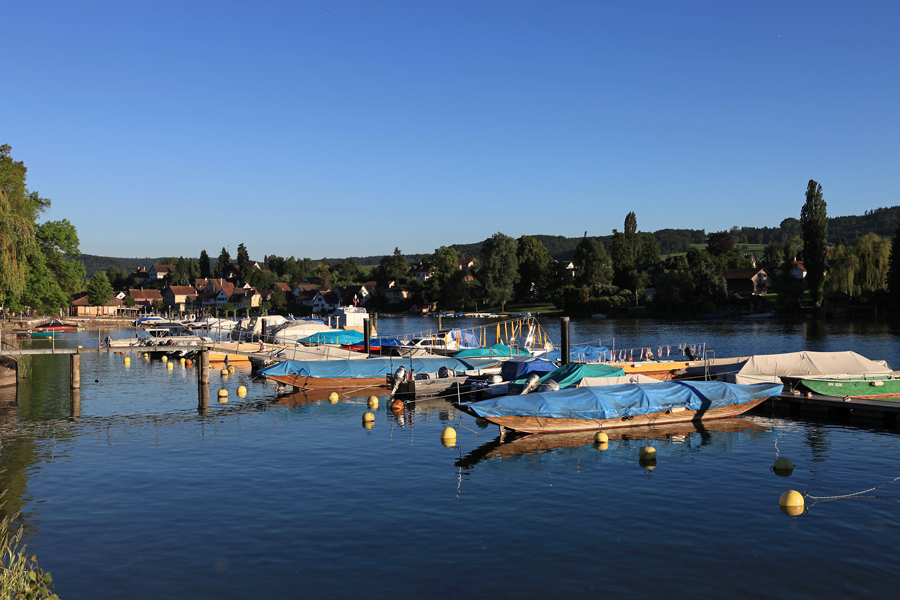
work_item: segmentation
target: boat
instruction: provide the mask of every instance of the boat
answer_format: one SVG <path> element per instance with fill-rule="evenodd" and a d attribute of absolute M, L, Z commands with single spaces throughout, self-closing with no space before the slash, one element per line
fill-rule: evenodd
<path fill-rule="evenodd" d="M 460 404 L 460 409 L 504 428 L 523 433 L 536 434 L 603 430 L 638 426 L 661 425 L 738 416 L 774 396 L 780 395 L 783 388 L 782 383 L 764 383 L 748 385 L 729 384 L 721 382 L 699 382 L 672 381 L 648 384 L 629 384 L 601 387 L 582 387 L 550 392 L 538 392 L 526 395 L 510 396 Z"/>
<path fill-rule="evenodd" d="M 213 340 L 208 337 L 198 335 L 179 324 L 169 323 L 164 325 L 149 327 L 138 330 L 133 338 L 113 338 L 107 337 L 103 343 L 108 347 L 113 348 L 136 347 L 176 346 L 194 346 L 202 344 L 211 344 Z"/>
<path fill-rule="evenodd" d="M 371 387 L 387 387 L 393 383 L 392 379 L 401 366 L 407 375 L 427 373 L 436 375 L 444 368 L 473 375 L 481 373 L 498 365 L 498 361 L 489 359 L 470 359 L 465 361 L 450 357 L 411 358 L 399 360 L 379 357 L 360 360 L 334 360 L 300 361 L 287 360 L 262 369 L 257 373 L 279 384 L 301 389 L 363 389 Z"/>
<path fill-rule="evenodd" d="M 51 320 L 32 328 L 32 337 L 38 337 L 33 334 L 35 333 L 54 332 L 56 333 L 65 332 L 72 332 L 84 330 L 85 329 L 77 324 L 66 323 L 58 319 L 51 319 Z"/>
<path fill-rule="evenodd" d="M 859 376 L 802 378 L 800 382 L 806 388 L 815 393 L 828 396 L 851 398 L 879 399 L 900 401 L 900 374 L 891 373 Z"/>

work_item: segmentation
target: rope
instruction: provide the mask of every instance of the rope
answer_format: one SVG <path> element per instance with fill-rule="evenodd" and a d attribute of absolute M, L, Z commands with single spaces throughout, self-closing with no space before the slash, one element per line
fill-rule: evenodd
<path fill-rule="evenodd" d="M 811 495 L 806 491 L 803 492 L 804 497 L 812 499 L 817 502 L 821 502 L 839 499 L 854 497 L 860 496 L 900 480 L 900 476 L 899 476 L 890 481 L 866 490 L 854 493 L 834 496 L 815 496 Z"/>

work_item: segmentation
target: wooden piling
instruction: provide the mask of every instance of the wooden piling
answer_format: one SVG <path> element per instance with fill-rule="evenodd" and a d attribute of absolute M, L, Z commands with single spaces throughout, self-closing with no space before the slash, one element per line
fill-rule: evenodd
<path fill-rule="evenodd" d="M 569 363 L 569 356 L 570 352 L 569 341 L 569 317 L 561 317 L 560 322 L 561 352 L 561 364 L 565 365 Z"/>
<path fill-rule="evenodd" d="M 76 353 L 70 354 L 70 383 L 71 389 L 76 390 L 80 389 L 80 354 Z"/>
<path fill-rule="evenodd" d="M 206 387 L 208 393 L 208 388 L 210 379 L 209 350 L 205 347 L 199 350 L 198 367 L 198 383 L 201 388 Z"/>

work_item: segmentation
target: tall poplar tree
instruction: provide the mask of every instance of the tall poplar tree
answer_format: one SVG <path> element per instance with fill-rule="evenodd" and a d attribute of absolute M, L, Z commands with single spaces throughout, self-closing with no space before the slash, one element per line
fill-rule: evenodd
<path fill-rule="evenodd" d="M 826 203 L 823 197 L 822 186 L 814 180 L 810 180 L 806 192 L 806 201 L 801 210 L 801 227 L 803 234 L 803 251 L 804 265 L 807 272 L 806 279 L 811 298 L 815 304 L 819 305 L 822 299 L 822 292 L 825 275 L 826 261 L 826 249 L 828 226 Z"/>
<path fill-rule="evenodd" d="M 200 277 L 206 279 L 210 277 L 211 265 L 210 258 L 208 254 L 205 249 L 200 252 L 199 263 Z"/>
<path fill-rule="evenodd" d="M 515 239 L 498 232 L 483 242 L 480 259 L 476 268 L 476 274 L 484 289 L 490 304 L 499 303 L 505 312 L 505 303 L 511 299 L 513 287 L 518 280 L 518 260 L 516 255 L 517 243 Z"/>
<path fill-rule="evenodd" d="M 225 247 L 223 247 L 220 253 L 216 266 L 216 274 L 221 277 L 224 273 L 226 268 L 231 264 L 231 258 L 229 253 Z"/>

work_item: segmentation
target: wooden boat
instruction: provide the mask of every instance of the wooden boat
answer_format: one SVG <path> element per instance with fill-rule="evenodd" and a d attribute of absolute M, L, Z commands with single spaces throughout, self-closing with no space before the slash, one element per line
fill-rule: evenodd
<path fill-rule="evenodd" d="M 703 365 L 703 361 L 649 361 L 647 362 L 619 363 L 606 363 L 612 366 L 621 367 L 626 374 L 641 374 L 662 381 L 666 381 L 671 380 L 676 372 L 686 368 L 699 366 Z"/>
<path fill-rule="evenodd" d="M 828 396 L 858 398 L 893 400 L 900 401 L 900 377 L 893 374 L 876 374 L 878 375 L 820 377 L 812 378 L 802 378 L 801 382 L 803 386 L 815 393 Z"/>
<path fill-rule="evenodd" d="M 742 414 L 782 391 L 782 384 L 766 383 L 747 385 L 729 384 L 721 382 L 698 382 L 673 381 L 650 384 L 630 384 L 600 387 L 583 387 L 552 392 L 540 392 L 522 396 L 510 396 L 475 402 L 459 404 L 461 409 L 506 429 L 535 434 L 604 430 L 638 426 L 657 426 L 686 422 L 733 417 Z"/>
<path fill-rule="evenodd" d="M 73 332 L 85 329 L 77 324 L 67 323 L 57 319 L 53 319 L 36 327 L 32 328 L 32 335 L 36 332 Z"/>

